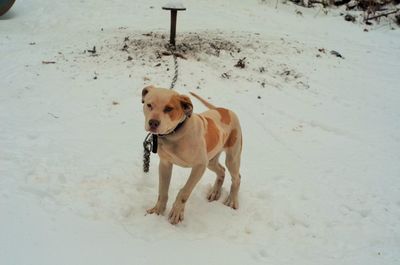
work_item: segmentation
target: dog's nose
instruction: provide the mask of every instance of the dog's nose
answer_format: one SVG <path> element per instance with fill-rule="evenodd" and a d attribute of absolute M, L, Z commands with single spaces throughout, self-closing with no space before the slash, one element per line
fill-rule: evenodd
<path fill-rule="evenodd" d="M 150 121 L 149 119 L 149 124 L 150 128 L 155 129 L 159 126 L 160 122 L 159 120 L 151 119 Z"/>

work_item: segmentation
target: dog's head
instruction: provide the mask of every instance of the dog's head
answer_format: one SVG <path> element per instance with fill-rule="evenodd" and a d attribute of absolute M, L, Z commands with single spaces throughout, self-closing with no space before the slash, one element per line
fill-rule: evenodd
<path fill-rule="evenodd" d="M 167 134 L 173 131 L 177 126 L 181 122 L 187 117 L 190 117 L 193 111 L 193 106 L 189 97 L 185 95 L 181 95 L 174 91 L 162 88 L 157 88 L 153 86 L 147 86 L 142 91 L 142 96 L 143 110 L 145 117 L 145 130 L 155 134 Z"/>

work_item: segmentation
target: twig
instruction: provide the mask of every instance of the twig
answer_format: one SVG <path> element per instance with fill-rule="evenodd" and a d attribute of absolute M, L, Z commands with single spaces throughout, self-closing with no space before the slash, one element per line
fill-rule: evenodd
<path fill-rule="evenodd" d="M 238 62 L 233 66 L 240 68 L 245 68 L 246 61 L 245 63 L 246 57 L 243 58 L 239 59 Z"/>
<path fill-rule="evenodd" d="M 58 117 L 60 116 L 57 116 L 52 113 L 48 112 L 49 115 L 56 119 L 60 118 Z"/>
<path fill-rule="evenodd" d="M 42 61 L 42 64 L 54 64 L 57 62 L 53 61 Z"/>
<path fill-rule="evenodd" d="M 314 4 L 320 4 L 324 6 L 322 7 L 326 7 L 326 3 L 322 1 L 316 0 L 310 0 L 309 3 Z"/>
<path fill-rule="evenodd" d="M 186 60 L 187 58 L 186 56 L 179 52 L 175 52 L 173 53 L 169 51 L 165 51 L 161 52 L 161 55 L 164 56 L 168 56 L 175 55 L 175 56 Z"/>
<path fill-rule="evenodd" d="M 167 51 L 163 51 L 162 53 L 161 51 L 161 55 L 166 56 L 171 56 L 172 54 L 172 53 Z"/>
<path fill-rule="evenodd" d="M 94 45 L 92 50 L 88 49 L 87 51 L 93 54 L 97 53 L 96 52 L 96 45 L 95 47 Z"/>
<path fill-rule="evenodd" d="M 398 9 L 385 13 L 383 13 L 372 17 L 368 17 L 364 20 L 367 21 L 378 18 L 383 16 L 387 17 L 389 15 L 394 14 L 400 11 L 400 9 Z"/>
<path fill-rule="evenodd" d="M 176 56 L 183 59 L 187 60 L 187 57 L 182 54 L 183 53 L 176 52 L 174 53 L 175 55 Z"/>

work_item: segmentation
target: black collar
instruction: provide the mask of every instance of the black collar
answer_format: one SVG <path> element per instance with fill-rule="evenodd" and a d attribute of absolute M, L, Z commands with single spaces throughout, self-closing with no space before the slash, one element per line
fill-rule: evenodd
<path fill-rule="evenodd" d="M 166 134 L 152 134 L 152 151 L 153 153 L 157 153 L 158 145 L 158 137 L 164 138 L 165 137 L 176 133 L 184 124 L 190 117 L 186 116 L 185 115 L 185 119 L 181 122 L 170 132 Z"/>

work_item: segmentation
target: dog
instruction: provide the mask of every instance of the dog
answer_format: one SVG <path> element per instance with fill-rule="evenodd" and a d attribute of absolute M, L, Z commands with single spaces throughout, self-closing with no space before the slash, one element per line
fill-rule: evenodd
<path fill-rule="evenodd" d="M 221 189 L 225 176 L 225 169 L 219 162 L 219 157 L 223 151 L 226 155 L 225 164 L 231 176 L 232 181 L 229 194 L 224 204 L 236 210 L 239 206 L 238 198 L 241 176 L 239 171 L 241 158 L 242 144 L 242 132 L 237 115 L 233 111 L 223 108 L 216 107 L 199 96 L 193 93 L 189 93 L 204 104 L 209 110 L 199 114 L 193 113 L 193 104 L 189 97 L 168 89 L 152 86 L 143 87 L 142 94 L 143 111 L 145 118 L 145 130 L 158 137 L 159 173 L 159 184 L 158 199 L 154 207 L 147 210 L 148 214 L 163 214 L 166 208 L 173 165 L 192 168 L 190 175 L 186 183 L 179 191 L 168 218 L 171 224 L 176 224 L 183 221 L 185 205 L 191 193 L 207 168 L 216 173 L 216 180 L 207 197 L 209 201 L 219 200 L 221 193 Z"/>

